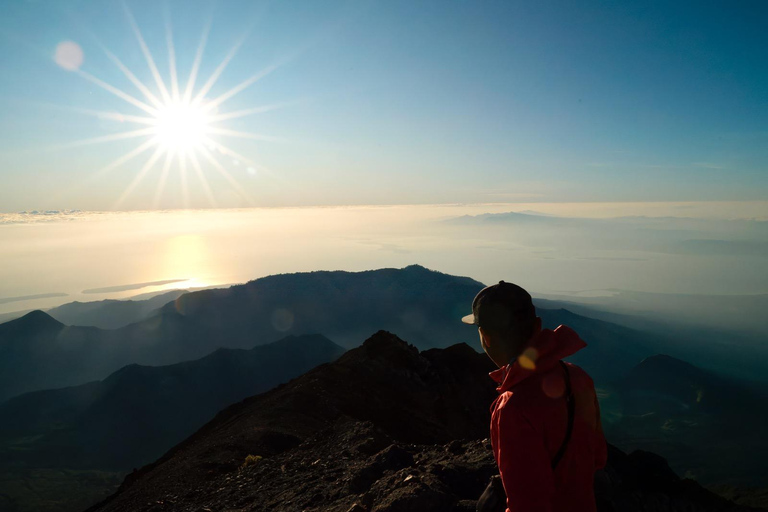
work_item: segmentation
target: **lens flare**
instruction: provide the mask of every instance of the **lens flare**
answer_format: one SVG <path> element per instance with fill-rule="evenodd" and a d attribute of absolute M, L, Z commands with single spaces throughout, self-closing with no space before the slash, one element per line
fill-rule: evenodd
<path fill-rule="evenodd" d="M 536 362 L 538 358 L 538 352 L 534 347 L 530 347 L 525 349 L 523 353 L 518 357 L 518 361 L 521 367 L 527 370 L 531 370 L 531 371 L 536 369 Z"/>
<path fill-rule="evenodd" d="M 84 59 L 84 55 L 81 47 L 76 43 L 72 41 L 64 41 L 57 45 L 54 56 L 54 61 L 61 67 L 69 71 L 77 71 L 83 63 Z"/>

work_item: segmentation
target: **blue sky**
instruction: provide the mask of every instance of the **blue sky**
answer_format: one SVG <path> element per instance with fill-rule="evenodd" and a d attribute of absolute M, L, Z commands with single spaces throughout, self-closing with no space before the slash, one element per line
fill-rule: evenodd
<path fill-rule="evenodd" d="M 155 94 L 159 93 L 120 1 L 6 1 L 0 5 L 0 211 L 73 208 L 92 209 L 207 206 L 443 203 L 452 202 L 763 200 L 768 196 L 768 6 L 763 2 L 670 2 L 364 1 L 330 2 L 168 1 L 180 85 L 185 85 L 205 23 L 212 22 L 197 81 L 198 88 L 244 35 L 243 43 L 208 95 L 212 99 L 273 64 L 277 69 L 220 106 L 219 114 L 276 103 L 285 107 L 224 122 L 226 129 L 270 135 L 279 140 L 217 139 L 258 166 L 222 153 L 218 159 L 237 187 L 204 162 L 201 168 L 209 183 L 214 204 L 191 169 L 187 178 L 188 200 L 184 203 L 182 175 L 173 163 L 159 203 L 155 203 L 163 159 L 116 205 L 150 155 L 149 151 L 94 180 L 88 177 L 141 143 L 142 138 L 64 148 L 70 142 L 138 128 L 81 113 L 72 108 L 142 115 L 140 110 L 52 60 L 58 44 L 71 40 L 81 46 L 85 58 L 79 69 L 140 99 L 142 94 L 100 49 L 99 42 L 115 54 Z M 166 82 L 169 78 L 163 3 L 131 0 L 128 4 Z"/>

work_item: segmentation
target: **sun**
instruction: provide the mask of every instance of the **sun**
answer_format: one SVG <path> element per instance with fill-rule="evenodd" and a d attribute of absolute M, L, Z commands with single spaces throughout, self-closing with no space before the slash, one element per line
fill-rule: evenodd
<path fill-rule="evenodd" d="M 154 132 L 157 142 L 166 151 L 178 153 L 188 153 L 201 150 L 211 131 L 211 117 L 207 114 L 206 110 L 188 102 L 176 101 L 169 102 L 158 109 L 155 118 Z"/>
<path fill-rule="evenodd" d="M 127 113 L 74 108 L 78 112 L 121 123 L 136 125 L 136 129 L 72 142 L 58 147 L 65 148 L 130 139 L 145 139 L 133 149 L 94 173 L 91 179 L 98 178 L 145 154 L 149 154 L 141 168 L 114 205 L 115 209 L 132 193 L 144 178 L 154 170 L 159 172 L 152 208 L 157 208 L 170 172 L 176 169 L 180 175 L 181 193 L 185 207 L 189 207 L 189 172 L 193 171 L 199 181 L 199 185 L 212 207 L 218 206 L 205 171 L 211 170 L 220 175 L 247 204 L 255 205 L 253 199 L 226 167 L 227 159 L 236 167 L 243 163 L 248 170 L 270 171 L 245 156 L 234 151 L 221 141 L 221 137 L 232 137 L 257 141 L 276 141 L 275 137 L 229 129 L 223 124 L 230 120 L 258 114 L 283 107 L 291 103 L 270 104 L 221 113 L 219 109 L 230 99 L 279 68 L 278 64 L 270 65 L 218 96 L 210 98 L 209 94 L 245 40 L 245 34 L 227 54 L 207 80 L 197 87 L 199 71 L 210 28 L 210 22 L 205 26 L 185 85 L 180 84 L 170 19 L 166 19 L 166 39 L 169 65 L 168 82 L 164 80 L 127 4 L 123 3 L 125 14 L 140 47 L 152 76 L 154 84 L 142 82 L 117 56 L 100 43 L 102 50 L 142 95 L 135 95 L 106 82 L 80 68 L 84 61 L 82 48 L 71 40 L 60 43 L 53 60 L 66 71 L 73 72 L 136 108 L 139 112 Z"/>

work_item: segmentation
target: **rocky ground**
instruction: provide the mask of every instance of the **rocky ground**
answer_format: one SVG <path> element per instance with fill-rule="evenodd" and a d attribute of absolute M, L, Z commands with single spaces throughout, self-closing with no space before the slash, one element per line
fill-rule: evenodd
<path fill-rule="evenodd" d="M 496 472 L 487 435 L 488 407 L 495 393 L 492 382 L 483 375 L 490 369 L 488 361 L 465 345 L 420 352 L 390 334 L 382 331 L 334 363 L 321 366 L 290 383 L 226 409 L 201 430 L 153 464 L 131 474 L 116 495 L 90 510 L 94 511 L 147 512 L 174 511 L 203 512 L 268 511 L 347 512 L 472 511 L 489 478 Z M 600 512 L 677 512 L 744 511 L 753 509 L 737 506 L 689 481 L 679 479 L 662 458 L 644 451 L 626 455 L 611 446 L 608 467 L 595 478 Z"/>

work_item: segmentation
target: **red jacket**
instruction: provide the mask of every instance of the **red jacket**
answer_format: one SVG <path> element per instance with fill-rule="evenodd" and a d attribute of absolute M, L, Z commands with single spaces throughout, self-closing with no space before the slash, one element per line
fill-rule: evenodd
<path fill-rule="evenodd" d="M 565 373 L 558 361 L 587 346 L 573 330 L 563 325 L 554 330 L 545 330 L 533 339 L 521 356 L 511 364 L 489 374 L 498 384 L 499 396 L 491 406 L 491 442 L 507 497 L 507 512 L 594 512 L 596 508 L 593 487 L 593 472 L 606 464 L 607 449 L 600 421 L 598 405 L 593 382 L 587 373 L 577 366 L 567 363 L 575 402 L 575 413 L 571 439 L 562 458 L 553 472 L 551 462 L 563 442 L 567 430 L 568 414 L 565 396 Z"/>

